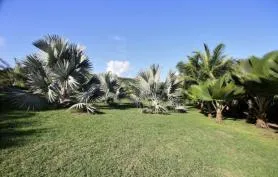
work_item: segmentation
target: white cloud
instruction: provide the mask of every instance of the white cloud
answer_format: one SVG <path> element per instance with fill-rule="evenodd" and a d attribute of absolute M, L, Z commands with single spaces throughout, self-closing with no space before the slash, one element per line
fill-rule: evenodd
<path fill-rule="evenodd" d="M 3 47 L 5 45 L 5 41 L 4 37 L 0 36 L 0 47 Z"/>
<path fill-rule="evenodd" d="M 117 35 L 116 35 L 112 37 L 112 39 L 117 41 L 121 41 L 125 40 L 125 38 Z"/>
<path fill-rule="evenodd" d="M 120 76 L 124 73 L 125 73 L 129 70 L 130 66 L 130 65 L 129 61 L 122 61 L 114 60 L 110 60 L 107 64 L 107 66 L 106 71 L 109 72 L 109 71 L 112 72 L 112 73 L 117 75 Z"/>

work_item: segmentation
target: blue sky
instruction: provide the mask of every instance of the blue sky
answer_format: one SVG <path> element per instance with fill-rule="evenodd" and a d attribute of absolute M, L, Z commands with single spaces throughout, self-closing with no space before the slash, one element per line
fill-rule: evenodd
<path fill-rule="evenodd" d="M 31 45 L 33 41 L 47 34 L 58 34 L 85 46 L 88 55 L 93 63 L 95 72 L 102 72 L 109 68 L 116 69 L 121 67 L 125 72 L 119 73 L 124 76 L 135 76 L 139 70 L 147 67 L 153 63 L 159 63 L 162 67 L 164 76 L 170 69 L 174 69 L 177 62 L 185 59 L 188 54 L 195 50 L 201 49 L 204 41 L 212 47 L 221 42 L 226 43 L 226 53 L 231 56 L 243 58 L 252 55 L 262 55 L 271 50 L 278 49 L 278 0 L 272 0 L 197 0 L 191 1 L 179 0 L 72 0 L 4 0 L 0 8 L 0 56 L 12 64 L 14 57 L 21 58 L 37 50 Z"/>

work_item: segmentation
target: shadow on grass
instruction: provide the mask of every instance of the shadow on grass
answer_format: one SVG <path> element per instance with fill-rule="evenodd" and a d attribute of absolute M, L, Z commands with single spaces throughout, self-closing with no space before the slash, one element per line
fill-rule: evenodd
<path fill-rule="evenodd" d="M 97 106 L 99 110 L 100 109 L 115 109 L 124 110 L 133 108 L 137 108 L 136 107 L 134 104 L 130 103 L 122 103 L 118 104 L 114 104 L 106 105 L 108 104 L 103 105 L 99 105 Z"/>
<path fill-rule="evenodd" d="M 11 148 L 9 147 L 17 146 L 21 146 L 28 142 L 28 137 L 34 135 L 32 134 L 36 134 L 41 133 L 45 131 L 44 129 L 33 128 L 36 123 L 37 122 L 30 118 L 32 118 L 36 114 L 31 112 L 15 111 L 8 111 L 10 112 L 1 113 L 0 116 L 0 149 Z"/>

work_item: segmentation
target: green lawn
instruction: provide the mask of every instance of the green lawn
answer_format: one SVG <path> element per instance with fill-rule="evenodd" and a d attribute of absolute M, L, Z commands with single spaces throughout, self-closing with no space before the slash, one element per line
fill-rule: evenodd
<path fill-rule="evenodd" d="M 127 109 L 104 109 L 104 114 L 94 115 L 71 113 L 65 110 L 47 111 L 35 113 L 30 113 L 15 111 L 2 115 L 0 121 L 1 135 L 0 176 L 26 176 L 31 177 L 48 176 L 141 176 L 222 176 L 232 177 L 245 176 L 259 177 L 268 176 L 278 177 L 278 133 L 255 128 L 254 125 L 248 124 L 242 121 L 225 120 L 223 125 L 218 125 L 213 120 L 209 120 L 197 111 L 192 110 L 185 114 L 174 113 L 170 115 L 152 115 L 140 113 L 138 109 L 129 108 Z"/>

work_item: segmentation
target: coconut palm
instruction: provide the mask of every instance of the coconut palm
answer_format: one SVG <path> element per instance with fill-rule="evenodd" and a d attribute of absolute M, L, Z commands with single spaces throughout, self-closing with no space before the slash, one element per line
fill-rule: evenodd
<path fill-rule="evenodd" d="M 181 79 L 184 80 L 184 86 L 187 86 L 192 84 L 196 84 L 200 81 L 203 80 L 203 76 L 200 63 L 200 58 L 195 54 L 191 56 L 187 56 L 188 62 L 186 63 L 182 61 L 179 62 L 176 67 L 178 69 Z"/>
<path fill-rule="evenodd" d="M 255 112 L 253 112 L 256 122 L 257 127 L 268 128 L 267 119 L 267 111 L 270 105 L 273 100 L 274 95 L 278 94 L 278 51 L 268 53 L 261 58 L 252 56 L 248 60 L 244 60 L 240 61 L 238 65 L 235 69 L 233 73 L 234 78 L 238 84 L 244 86 L 247 93 L 253 99 L 248 103 L 252 103 L 251 109 Z"/>
<path fill-rule="evenodd" d="M 57 102 L 61 104 L 67 103 L 71 101 L 71 97 L 74 93 L 82 84 L 88 80 L 88 76 L 91 65 L 88 58 L 84 53 L 84 51 L 82 47 L 78 45 L 71 43 L 60 37 L 56 35 L 49 35 L 44 38 L 36 41 L 33 43 L 39 50 L 39 52 L 31 55 L 28 55 L 23 63 L 24 72 L 27 77 L 27 84 L 31 90 L 35 93 L 43 94 L 47 96 L 50 102 Z"/>
<path fill-rule="evenodd" d="M 201 81 L 205 81 L 208 79 L 215 79 L 220 77 L 224 74 L 231 69 L 232 61 L 229 59 L 227 57 L 224 53 L 225 46 L 224 44 L 220 44 L 215 47 L 211 53 L 211 51 L 207 45 L 208 44 L 204 44 L 204 52 L 198 51 L 193 52 L 193 56 L 188 56 L 188 63 L 180 62 L 177 64 L 177 68 L 182 78 L 187 82 L 195 83 L 195 84 Z"/>
<path fill-rule="evenodd" d="M 104 99 L 106 103 L 110 104 L 114 102 L 115 98 L 116 99 L 119 92 L 120 87 L 118 78 L 117 76 L 112 74 L 111 72 L 109 72 L 105 73 L 99 74 L 100 85 L 102 90 L 104 93 L 103 99 Z"/>
<path fill-rule="evenodd" d="M 218 123 L 222 122 L 223 117 L 222 114 L 223 110 L 227 107 L 227 102 L 233 99 L 238 95 L 243 93 L 244 91 L 242 87 L 238 87 L 228 76 L 224 76 L 221 78 L 212 80 L 202 83 L 198 85 L 194 85 L 190 87 L 189 92 L 192 98 L 199 100 L 211 102 L 215 110 L 216 114 L 216 120 Z"/>

